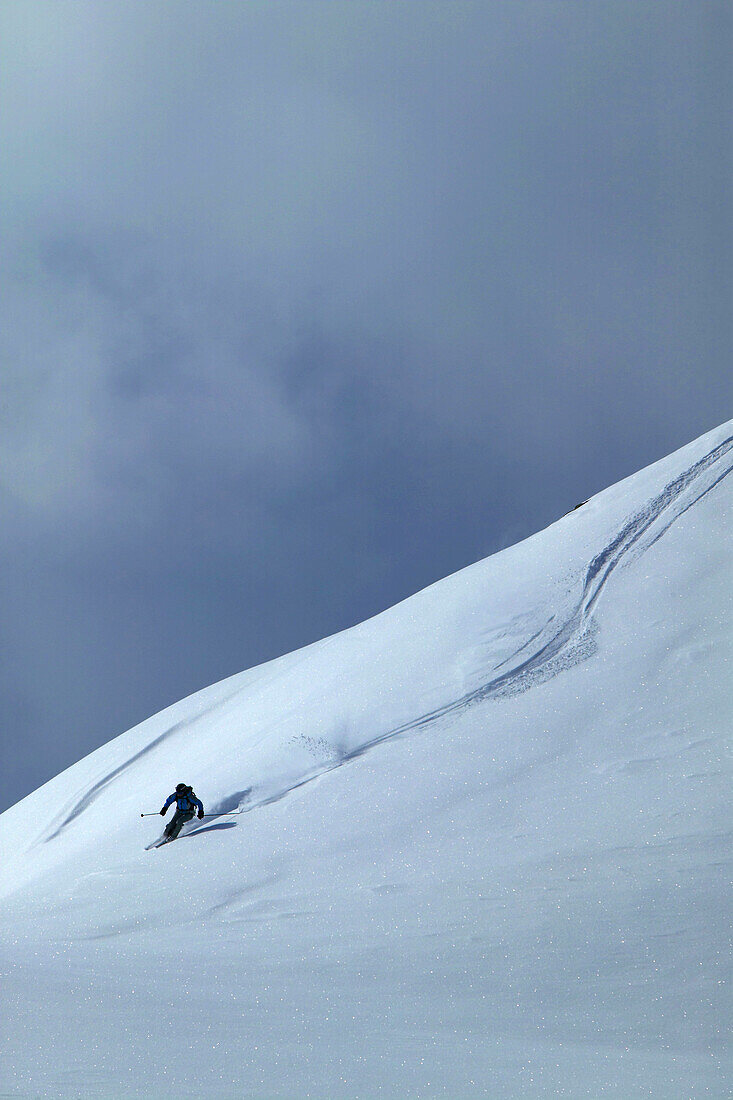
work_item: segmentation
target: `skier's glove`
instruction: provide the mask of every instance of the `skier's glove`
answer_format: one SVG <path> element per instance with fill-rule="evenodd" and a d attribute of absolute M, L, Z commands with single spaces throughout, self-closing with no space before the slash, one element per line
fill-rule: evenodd
<path fill-rule="evenodd" d="M 203 810 L 199 810 L 198 813 L 198 818 L 201 819 L 204 817 L 204 813 Z"/>
<path fill-rule="evenodd" d="M 161 816 L 165 816 L 165 808 L 163 808 L 159 811 Z"/>

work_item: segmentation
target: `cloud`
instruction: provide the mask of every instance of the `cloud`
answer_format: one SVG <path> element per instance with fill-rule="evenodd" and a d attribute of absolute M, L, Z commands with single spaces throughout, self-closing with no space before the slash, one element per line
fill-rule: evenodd
<path fill-rule="evenodd" d="M 351 623 L 554 519 L 574 503 L 724 420 L 730 350 L 729 6 L 541 3 L 304 4 L 5 3 L 0 14 L 0 139 L 4 151 L 3 268 L 0 274 L 0 563 L 10 603 L 5 647 L 19 656 L 5 683 L 11 725 L 35 725 L 72 748 L 80 725 L 110 737 L 130 718 L 210 680 Z M 33 684 L 69 682 L 63 714 Z M 76 639 L 67 662 L 55 657 L 70 631 Z M 87 678 L 106 686 L 89 699 Z"/>

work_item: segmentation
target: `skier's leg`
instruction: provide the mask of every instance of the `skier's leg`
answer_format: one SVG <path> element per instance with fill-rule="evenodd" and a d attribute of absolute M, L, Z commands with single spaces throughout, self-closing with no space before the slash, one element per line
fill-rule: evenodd
<path fill-rule="evenodd" d="M 172 818 L 165 827 L 164 832 L 164 837 L 170 838 L 173 834 L 173 832 L 177 825 L 179 815 L 179 811 L 177 809 Z M 176 835 L 180 829 L 178 829 L 175 834 Z"/>
<path fill-rule="evenodd" d="M 177 838 L 184 824 L 193 818 L 194 814 L 194 811 L 187 811 L 183 812 L 177 811 L 171 823 L 170 839 L 175 839 Z"/>

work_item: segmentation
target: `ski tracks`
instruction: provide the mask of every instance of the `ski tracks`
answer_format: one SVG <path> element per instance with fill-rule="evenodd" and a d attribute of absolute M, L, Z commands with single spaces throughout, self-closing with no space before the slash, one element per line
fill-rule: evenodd
<path fill-rule="evenodd" d="M 733 436 L 730 436 L 672 481 L 641 509 L 628 519 L 607 545 L 593 557 L 586 570 L 581 590 L 565 617 L 559 621 L 557 614 L 551 615 L 543 628 L 535 633 L 497 667 L 501 668 L 511 661 L 515 662 L 499 675 L 490 677 L 478 687 L 434 710 L 370 739 L 344 755 L 340 763 L 356 758 L 376 745 L 415 730 L 422 729 L 447 716 L 493 698 L 503 698 L 524 692 L 587 659 L 596 651 L 597 624 L 593 618 L 593 612 L 610 577 L 616 569 L 630 563 L 657 542 L 681 516 L 719 484 L 733 469 L 731 455 Z"/>
<path fill-rule="evenodd" d="M 426 727 L 447 716 L 491 699 L 504 698 L 524 692 L 587 659 L 597 650 L 597 625 L 592 615 L 609 580 L 616 570 L 632 563 L 658 541 L 678 519 L 722 482 L 733 469 L 731 458 L 733 439 L 731 435 L 670 482 L 641 509 L 632 515 L 587 566 L 579 592 L 564 615 L 557 610 L 508 657 L 491 669 L 491 673 L 479 686 L 431 711 L 368 739 L 351 749 L 325 744 L 323 759 L 280 791 L 269 791 L 265 797 L 250 799 L 245 812 L 279 800 L 307 782 L 366 753 L 369 749 L 386 741 Z M 106 786 L 164 740 L 190 726 L 191 720 L 175 724 L 85 792 L 43 839 L 47 841 L 57 836 L 94 801 Z M 239 791 L 220 804 L 228 809 L 254 793 L 251 789 Z M 230 702 L 230 695 L 210 709 Z"/>
<path fill-rule="evenodd" d="M 680 517 L 718 485 L 733 469 L 730 453 L 733 446 L 733 437 L 729 437 L 671 482 L 643 508 L 631 517 L 608 544 L 592 559 L 586 570 L 581 591 L 567 617 L 559 625 L 553 614 L 543 629 L 530 640 L 536 643 L 528 655 L 498 676 L 488 679 L 484 684 L 441 708 L 389 732 L 381 740 L 424 726 L 446 715 L 491 698 L 499 698 L 520 693 L 591 656 L 595 652 L 597 627 L 592 614 L 610 577 L 618 567 L 629 564 L 658 541 Z M 527 649 L 526 641 L 515 653 L 515 658 Z"/>
<path fill-rule="evenodd" d="M 314 779 L 363 755 L 372 748 L 389 740 L 423 729 L 444 718 L 486 701 L 520 694 L 591 657 L 597 651 L 598 624 L 592 615 L 614 571 L 633 563 L 662 537 L 678 519 L 722 482 L 732 469 L 733 436 L 731 435 L 670 482 L 642 508 L 633 514 L 602 549 L 592 558 L 584 572 L 581 587 L 565 614 L 557 610 L 548 616 L 543 627 L 534 631 L 513 653 L 491 669 L 493 673 L 481 685 L 435 709 L 368 739 L 351 749 L 326 743 L 321 762 L 282 789 L 252 800 L 245 812 L 277 801 Z"/>

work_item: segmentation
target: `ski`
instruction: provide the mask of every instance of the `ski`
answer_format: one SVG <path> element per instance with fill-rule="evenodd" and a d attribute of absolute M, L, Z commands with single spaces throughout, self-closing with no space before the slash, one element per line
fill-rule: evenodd
<path fill-rule="evenodd" d="M 158 838 L 150 844 L 144 847 L 146 851 L 154 849 L 164 845 L 170 842 L 173 838 L 163 836 Z"/>

